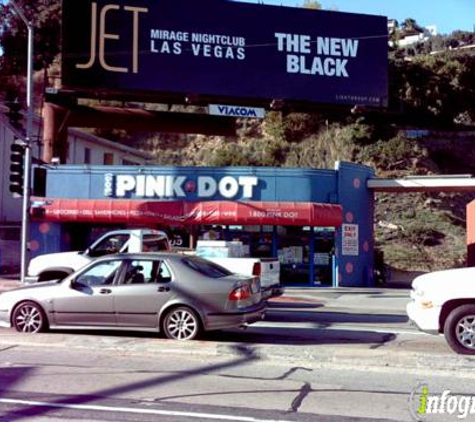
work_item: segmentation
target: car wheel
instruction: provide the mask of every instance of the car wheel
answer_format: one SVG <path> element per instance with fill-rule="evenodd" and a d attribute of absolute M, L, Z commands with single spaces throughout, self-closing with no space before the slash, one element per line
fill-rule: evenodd
<path fill-rule="evenodd" d="M 188 307 L 178 307 L 169 311 L 164 318 L 163 326 L 163 330 L 167 338 L 177 340 L 192 340 L 198 336 L 200 329 L 200 321 L 196 313 Z"/>
<path fill-rule="evenodd" d="M 454 351 L 460 354 L 466 354 L 475 355 L 475 305 L 471 304 L 466 304 L 456 308 L 449 313 L 444 325 L 444 334 L 447 342 Z"/>
<path fill-rule="evenodd" d="M 13 314 L 12 322 L 15 329 L 20 332 L 29 333 L 36 333 L 41 331 L 45 329 L 46 325 L 46 318 L 43 311 L 40 306 L 32 302 L 25 302 L 17 306 Z"/>

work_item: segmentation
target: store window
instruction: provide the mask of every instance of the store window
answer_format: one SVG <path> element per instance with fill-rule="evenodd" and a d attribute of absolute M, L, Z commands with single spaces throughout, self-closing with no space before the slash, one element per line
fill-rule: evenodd
<path fill-rule="evenodd" d="M 282 282 L 289 284 L 309 284 L 310 278 L 310 246 L 311 232 L 305 230 L 301 227 L 288 226 L 284 227 L 278 227 L 278 257 L 281 264 L 281 274 Z"/>
<path fill-rule="evenodd" d="M 328 229 L 305 227 L 288 227 L 278 227 L 278 255 L 281 266 L 281 279 L 284 284 L 295 285 L 331 285 L 332 281 L 332 258 L 334 251 L 334 229 Z"/>

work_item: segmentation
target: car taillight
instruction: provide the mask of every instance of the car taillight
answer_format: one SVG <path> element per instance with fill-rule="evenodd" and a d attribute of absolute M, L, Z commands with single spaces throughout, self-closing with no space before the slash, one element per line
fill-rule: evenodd
<path fill-rule="evenodd" d="M 256 276 L 260 276 L 261 274 L 261 263 L 259 262 L 255 262 L 253 266 L 252 275 Z"/>
<path fill-rule="evenodd" d="M 228 299 L 232 301 L 243 300 L 247 299 L 251 297 L 251 293 L 250 288 L 248 285 L 244 285 L 239 287 L 234 290 L 229 294 Z"/>

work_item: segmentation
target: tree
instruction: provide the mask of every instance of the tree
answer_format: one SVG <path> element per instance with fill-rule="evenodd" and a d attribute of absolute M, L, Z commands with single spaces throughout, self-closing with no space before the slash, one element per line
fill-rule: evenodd
<path fill-rule="evenodd" d="M 308 9 L 321 10 L 322 8 L 321 4 L 318 1 L 314 0 L 304 0 L 302 7 Z"/>
<path fill-rule="evenodd" d="M 390 63 L 390 106 L 417 120 L 419 125 L 430 125 L 436 123 L 443 126 L 450 126 L 459 115 L 466 113 L 472 116 L 475 111 L 475 84 L 473 80 L 473 75 L 475 71 L 475 55 L 462 51 L 455 51 L 432 55 L 417 56 L 408 61 L 403 58 L 391 58 Z"/>
<path fill-rule="evenodd" d="M 401 27 L 405 33 L 405 35 L 412 35 L 422 33 L 424 32 L 424 28 L 419 25 L 414 18 L 406 18 L 402 24 L 401 23 Z"/>
<path fill-rule="evenodd" d="M 12 5 L 7 2 L 0 2 L 0 47 L 3 51 L 0 62 L 0 91 L 4 92 L 13 89 L 18 89 L 19 81 L 17 76 L 26 74 L 27 58 L 27 28 L 15 11 Z M 35 28 L 34 49 L 35 54 L 34 65 L 35 70 L 43 69 L 51 64 L 60 51 L 61 0 L 16 0 L 17 4 Z"/>

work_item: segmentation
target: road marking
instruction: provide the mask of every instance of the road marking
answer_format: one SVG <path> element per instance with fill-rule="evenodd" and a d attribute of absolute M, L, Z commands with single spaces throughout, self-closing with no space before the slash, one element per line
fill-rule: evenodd
<path fill-rule="evenodd" d="M 325 326 L 325 323 L 299 322 L 282 322 L 260 321 L 249 326 L 248 330 L 255 328 L 301 328 L 318 330 L 322 331 L 329 330 L 366 331 L 388 334 L 425 336 L 428 336 L 429 334 L 416 330 L 404 329 L 382 328 L 359 324 L 357 325 L 351 325 L 328 323 L 332 325 Z"/>
<path fill-rule="evenodd" d="M 0 403 L 33 406 L 47 407 L 77 410 L 82 410 L 125 413 L 135 413 L 152 415 L 173 416 L 177 416 L 201 419 L 211 419 L 244 422 L 291 422 L 293 421 L 281 420 L 259 419 L 252 417 L 226 415 L 222 414 L 216 414 L 200 413 L 176 411 L 170 411 L 154 409 L 131 408 L 123 407 L 117 407 L 93 405 L 85 405 L 37 401 L 14 399 L 0 398 Z"/>

